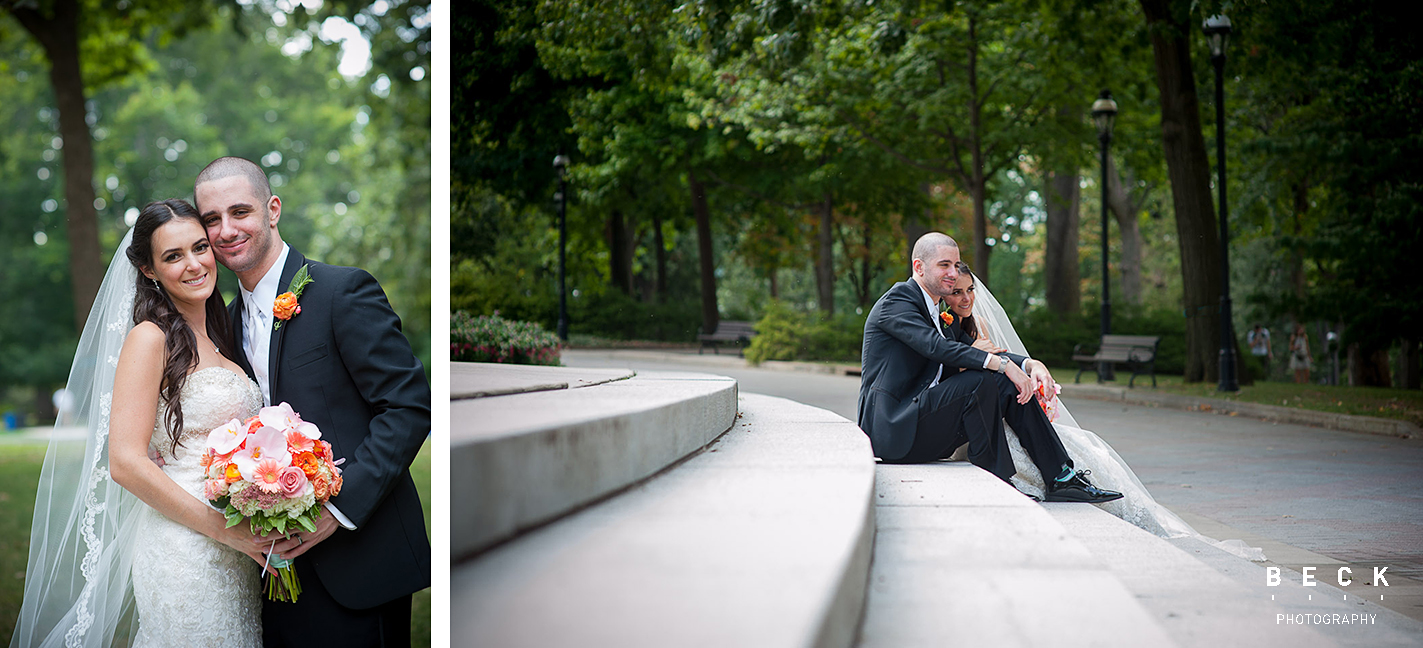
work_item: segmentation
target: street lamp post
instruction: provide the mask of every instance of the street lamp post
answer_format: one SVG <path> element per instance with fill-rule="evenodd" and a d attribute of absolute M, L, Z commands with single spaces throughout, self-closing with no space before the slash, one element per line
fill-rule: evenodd
<path fill-rule="evenodd" d="M 557 198 L 559 202 L 559 231 L 558 276 L 559 314 L 557 326 L 557 334 L 560 340 L 566 343 L 568 339 L 568 327 L 569 323 L 565 282 L 566 276 L 565 268 L 566 256 L 566 218 L 567 186 L 566 171 L 570 161 L 568 157 L 560 154 L 555 157 L 553 163 L 558 173 L 560 184 Z"/>
<path fill-rule="evenodd" d="M 1222 276 L 1222 289 L 1220 301 L 1221 341 L 1219 356 L 1220 373 L 1218 391 L 1234 392 L 1239 390 L 1233 334 L 1232 307 L 1230 292 L 1229 247 L 1226 170 L 1224 92 L 1223 88 L 1227 41 L 1232 29 L 1229 19 L 1221 14 L 1206 19 L 1202 25 L 1209 42 L 1215 78 L 1216 139 L 1217 147 L 1217 185 L 1219 206 L 1220 240 L 1220 249 Z"/>
<path fill-rule="evenodd" d="M 1109 278 L 1108 201 L 1108 160 L 1109 148 L 1117 105 L 1112 99 L 1110 91 L 1103 89 L 1092 106 L 1092 116 L 1097 128 L 1100 145 L 1101 187 L 1102 192 L 1101 205 L 1101 258 L 1102 280 L 1101 319 L 1101 335 L 1105 336 L 1111 333 L 1111 311 Z M 1114 379 L 1113 365 L 1109 362 L 1100 362 L 1098 366 L 1098 382 Z"/>

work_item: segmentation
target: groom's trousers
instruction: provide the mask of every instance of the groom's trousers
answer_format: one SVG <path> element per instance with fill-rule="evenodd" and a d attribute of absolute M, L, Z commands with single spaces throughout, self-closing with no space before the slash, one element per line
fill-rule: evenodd
<path fill-rule="evenodd" d="M 308 560 L 299 558 L 294 563 L 303 588 L 296 603 L 270 601 L 263 597 L 264 648 L 308 648 L 312 646 L 328 646 L 384 648 L 407 648 L 411 645 L 412 595 L 407 595 L 368 610 L 355 610 L 342 606 L 332 598 Z"/>
<path fill-rule="evenodd" d="M 1003 424 L 998 403 L 998 388 L 987 372 L 946 369 L 941 381 L 918 396 L 918 419 L 914 441 L 908 453 L 903 457 L 886 463 L 919 463 L 930 462 L 946 456 L 963 443 L 968 442 L 970 459 L 974 464 L 1001 476 L 1013 474 L 1013 464 L 1003 431 Z"/>
<path fill-rule="evenodd" d="M 1024 404 L 1017 403 L 1018 390 L 1009 378 L 1002 374 L 992 374 L 991 380 L 997 388 L 998 417 L 1012 427 L 1020 443 L 1042 475 L 1045 481 L 1049 481 L 1061 474 L 1064 466 L 1071 468 L 1073 464 L 1050 421 L 1035 398 Z M 1015 473 L 1010 456 L 1006 473 L 993 472 L 1002 479 L 1007 480 Z M 997 429 L 1006 446 L 1003 454 L 1007 455 L 1006 440 L 1001 424 Z M 970 445 L 970 458 L 972 461 L 972 445 Z"/>

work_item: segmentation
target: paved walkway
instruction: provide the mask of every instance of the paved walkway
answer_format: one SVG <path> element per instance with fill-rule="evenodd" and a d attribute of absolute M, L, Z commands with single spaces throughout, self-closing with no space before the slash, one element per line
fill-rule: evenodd
<path fill-rule="evenodd" d="M 1290 568 L 1317 566 L 1316 576 L 1332 580 L 1338 566 L 1350 566 L 1357 580 L 1371 580 L 1373 566 L 1388 566 L 1389 589 L 1384 605 L 1423 621 L 1423 440 L 1395 438 L 1253 419 L 1105 401 L 1068 398 L 1066 402 L 1080 423 L 1103 437 L 1121 454 L 1160 502 L 1184 517 L 1203 534 L 1221 538 L 1240 538 L 1265 549 L 1272 562 Z M 659 353 L 568 350 L 563 361 L 570 366 L 709 371 L 737 379 L 743 392 L 775 395 L 825 408 L 855 421 L 859 377 L 809 373 L 797 373 L 750 367 L 737 358 Z"/>

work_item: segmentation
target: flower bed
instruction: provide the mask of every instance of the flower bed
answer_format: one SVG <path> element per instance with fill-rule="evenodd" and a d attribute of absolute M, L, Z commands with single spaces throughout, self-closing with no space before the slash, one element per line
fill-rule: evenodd
<path fill-rule="evenodd" d="M 463 311 L 455 311 L 451 318 L 451 361 L 547 365 L 560 366 L 560 342 L 556 336 L 535 323 L 510 320 L 500 317 L 497 311 L 491 316 L 474 317 Z"/>

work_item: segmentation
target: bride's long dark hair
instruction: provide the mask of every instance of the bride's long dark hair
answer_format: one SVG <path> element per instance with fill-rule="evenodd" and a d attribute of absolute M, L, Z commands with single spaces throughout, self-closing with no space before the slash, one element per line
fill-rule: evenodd
<path fill-rule="evenodd" d="M 143 269 L 153 269 L 152 237 L 159 228 L 176 219 L 190 219 L 201 227 L 201 219 L 196 209 L 184 200 L 171 199 L 148 203 L 136 219 L 131 245 L 126 251 L 127 258 L 138 271 L 133 309 L 134 325 L 150 320 L 163 331 L 165 338 L 165 360 L 159 398 L 166 406 L 165 424 L 171 441 L 170 452 L 176 452 L 183 427 L 180 397 L 190 371 L 197 366 L 199 359 L 196 335 L 169 296 L 158 285 L 143 274 Z M 221 354 L 231 359 L 235 356 L 227 310 L 219 291 L 215 288 L 205 303 L 207 335 L 216 345 Z"/>
<path fill-rule="evenodd" d="M 971 336 L 976 341 L 979 337 L 979 333 L 974 313 L 968 316 L 961 318 L 961 329 Z M 973 281 L 973 287 L 976 288 L 978 278 L 973 274 L 969 265 L 964 262 L 959 262 L 958 265 L 960 276 L 969 276 Z"/>

